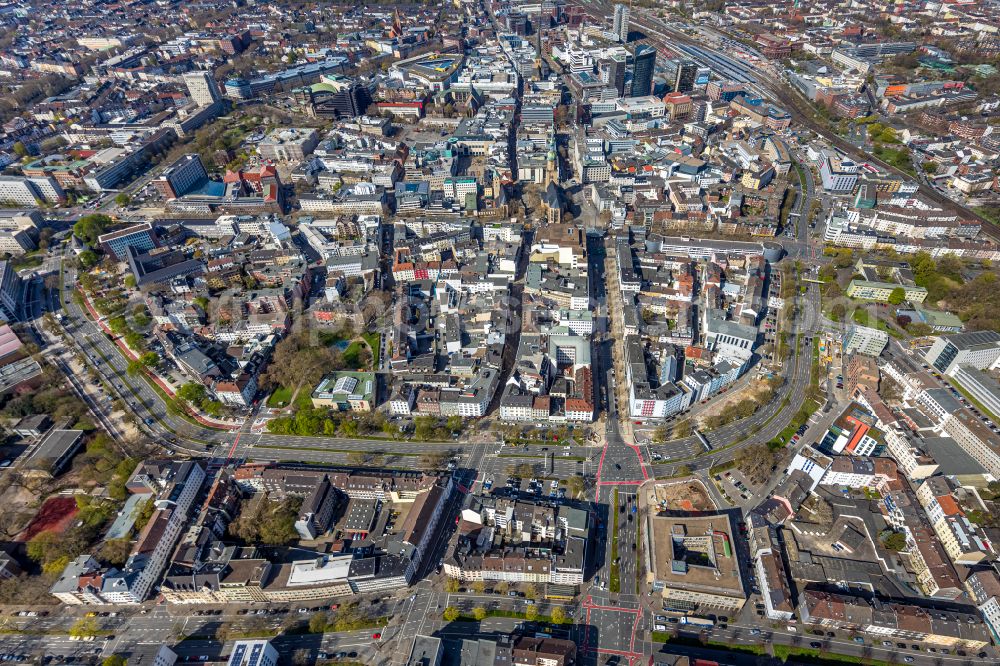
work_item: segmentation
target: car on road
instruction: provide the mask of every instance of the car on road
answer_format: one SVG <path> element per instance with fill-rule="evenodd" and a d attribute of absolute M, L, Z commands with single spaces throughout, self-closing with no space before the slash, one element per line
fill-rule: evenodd
<path fill-rule="evenodd" d="M 823 644 L 817 641 L 813 641 L 811 642 L 810 643 L 810 647 L 816 649 L 821 648 Z"/>
<path fill-rule="evenodd" d="M 377 632 L 372 634 L 372 638 L 373 640 L 377 640 L 381 639 L 381 633 Z"/>
<path fill-rule="evenodd" d="M 903 661 L 906 663 L 913 663 L 915 659 L 911 656 L 907 655 L 903 657 Z"/>

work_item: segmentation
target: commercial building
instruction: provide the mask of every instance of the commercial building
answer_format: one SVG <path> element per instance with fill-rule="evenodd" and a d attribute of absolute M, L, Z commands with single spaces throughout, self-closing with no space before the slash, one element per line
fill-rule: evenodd
<path fill-rule="evenodd" d="M 852 324 L 848 328 L 843 341 L 843 354 L 846 356 L 854 352 L 874 357 L 878 357 L 888 344 L 889 338 L 888 333 L 878 329 Z"/>
<path fill-rule="evenodd" d="M 824 151 L 819 169 L 823 188 L 830 192 L 851 192 L 858 181 L 858 165 L 850 159 L 833 152 Z"/>
<path fill-rule="evenodd" d="M 699 69 L 698 64 L 692 60 L 683 59 L 676 62 L 672 86 L 674 92 L 685 93 L 691 92 L 695 88 Z"/>
<path fill-rule="evenodd" d="M 952 375 L 959 366 L 968 366 L 979 369 L 989 369 L 994 367 L 1000 357 L 1000 334 L 995 331 L 977 331 L 939 337 L 925 354 L 925 358 L 939 373 Z"/>
<path fill-rule="evenodd" d="M 83 440 L 83 430 L 74 430 L 54 429 L 49 431 L 34 449 L 23 467 L 30 474 L 38 474 L 49 477 L 54 477 L 60 474 L 67 466 L 79 450 Z"/>
<path fill-rule="evenodd" d="M 254 640 L 238 640 L 233 645 L 226 666 L 277 666 L 279 662 L 279 653 L 268 640 L 258 639 Z"/>
<path fill-rule="evenodd" d="M 652 89 L 652 82 L 655 69 L 657 50 L 649 45 L 640 45 L 635 48 L 633 56 L 632 79 L 630 97 L 641 97 L 649 95 Z"/>
<path fill-rule="evenodd" d="M 423 635 L 418 634 L 415 638 L 410 653 L 404 666 L 439 666 L 443 655 L 443 644 L 441 638 Z"/>
<path fill-rule="evenodd" d="M 335 408 L 339 411 L 351 411 L 368 412 L 373 410 L 377 391 L 376 375 L 372 372 L 336 372 L 324 377 L 311 395 L 313 407 L 324 407 Z"/>
<path fill-rule="evenodd" d="M 263 159 L 282 161 L 300 162 L 313 152 L 319 140 L 318 132 L 313 128 L 275 128 L 257 146 L 258 152 Z"/>
<path fill-rule="evenodd" d="M 175 199 L 196 189 L 208 179 L 208 174 L 198 154 L 186 154 L 165 169 L 153 182 L 154 186 L 165 200 Z"/>
<path fill-rule="evenodd" d="M 23 282 L 20 277 L 14 270 L 10 262 L 0 260 L 0 316 L 6 321 L 19 321 L 23 297 Z"/>
<path fill-rule="evenodd" d="M 642 531 L 646 536 L 651 568 L 647 576 L 654 592 L 662 595 L 663 608 L 681 612 L 721 612 L 729 615 L 738 612 L 746 602 L 730 519 L 726 514 L 675 517 L 650 513 L 648 517 L 648 529 Z"/>
<path fill-rule="evenodd" d="M 881 430 L 876 427 L 877 417 L 857 402 L 851 402 L 832 423 L 820 444 L 820 449 L 831 453 L 863 457 L 874 455 L 884 446 Z M 851 479 L 861 473 L 855 468 L 846 467 L 842 470 L 835 471 L 831 478 Z M 843 471 L 846 476 L 837 477 L 838 471 Z M 864 471 L 864 475 L 870 476 L 874 472 Z M 854 465 L 845 460 L 845 465 Z"/>
<path fill-rule="evenodd" d="M 957 383 L 979 403 L 994 415 L 1000 415 L 1000 384 L 992 373 L 967 365 L 958 365 L 952 370 L 952 375 Z"/>
<path fill-rule="evenodd" d="M 125 260 L 128 256 L 128 248 L 133 248 L 141 252 L 147 252 L 160 246 L 151 222 L 145 222 L 98 236 L 98 243 L 105 252 L 112 254 L 119 260 Z"/>

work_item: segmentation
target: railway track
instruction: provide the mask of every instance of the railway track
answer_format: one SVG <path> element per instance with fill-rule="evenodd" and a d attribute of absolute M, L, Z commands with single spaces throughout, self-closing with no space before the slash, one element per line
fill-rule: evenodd
<path fill-rule="evenodd" d="M 762 74 L 755 69 L 755 86 L 763 89 L 792 116 L 793 121 L 825 138 L 830 144 L 853 158 L 871 162 L 892 173 L 911 178 L 909 174 L 868 153 L 858 153 L 857 147 L 832 132 L 814 118 L 806 100 L 798 99 L 793 92 L 780 85 L 772 85 L 770 76 Z M 640 9 L 631 16 L 631 25 L 641 30 L 646 37 L 640 41 L 649 41 L 651 45 L 677 52 L 677 48 L 669 42 L 706 49 L 704 45 L 685 34 L 676 31 L 661 23 L 654 25 L 648 17 L 639 14 Z M 924 197 L 942 208 L 963 218 L 977 220 L 982 224 L 982 233 L 1000 244 L 1000 229 L 968 207 L 952 200 L 932 188 L 921 185 L 920 190 Z M 611 10 L 609 2 L 595 2 L 586 7 L 588 15 L 599 20 L 607 20 Z"/>

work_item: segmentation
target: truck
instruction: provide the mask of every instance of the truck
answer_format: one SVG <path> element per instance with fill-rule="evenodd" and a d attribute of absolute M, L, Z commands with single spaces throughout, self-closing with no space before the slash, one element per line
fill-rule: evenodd
<path fill-rule="evenodd" d="M 715 622 L 707 618 L 704 618 L 692 616 L 685 616 L 680 619 L 680 625 L 689 625 L 708 628 L 714 626 Z"/>

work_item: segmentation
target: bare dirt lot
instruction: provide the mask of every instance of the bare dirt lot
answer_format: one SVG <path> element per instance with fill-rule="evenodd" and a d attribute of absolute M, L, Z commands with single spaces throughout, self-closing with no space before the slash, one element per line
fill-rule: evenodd
<path fill-rule="evenodd" d="M 656 504 L 665 510 L 682 511 L 714 511 L 718 508 L 710 498 L 701 481 L 692 480 L 666 485 L 657 484 L 654 488 Z"/>

